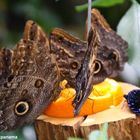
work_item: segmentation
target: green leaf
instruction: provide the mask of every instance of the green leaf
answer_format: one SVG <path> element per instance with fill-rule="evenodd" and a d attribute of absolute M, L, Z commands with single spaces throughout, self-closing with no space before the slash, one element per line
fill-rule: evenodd
<path fill-rule="evenodd" d="M 128 42 L 129 46 L 129 62 L 130 66 L 134 69 L 136 73 L 138 78 L 140 79 L 140 62 L 139 64 L 140 60 L 140 6 L 135 0 L 131 1 L 133 2 L 132 6 L 130 8 L 127 12 L 123 17 L 120 22 L 117 29 L 118 33 L 119 34 Z M 127 76 L 131 77 L 130 74 Z"/>
<path fill-rule="evenodd" d="M 118 4 L 122 4 L 125 0 L 96 0 L 92 2 L 92 6 L 95 7 L 108 7 L 113 6 Z M 88 7 L 88 3 L 82 5 L 76 6 L 76 10 L 79 12 L 87 9 Z"/>

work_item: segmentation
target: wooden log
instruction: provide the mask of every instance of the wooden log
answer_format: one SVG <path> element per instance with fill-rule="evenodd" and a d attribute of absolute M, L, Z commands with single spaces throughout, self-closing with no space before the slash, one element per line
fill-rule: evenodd
<path fill-rule="evenodd" d="M 100 129 L 103 124 L 103 123 L 108 122 L 108 136 L 110 137 L 114 137 L 115 140 L 139 140 L 140 138 L 140 117 L 137 116 L 130 111 L 125 101 L 123 101 L 119 106 L 113 107 L 104 111 L 85 117 L 78 117 L 66 119 L 60 118 L 54 118 L 43 115 L 41 115 L 35 123 L 35 127 L 38 140 L 67 140 L 68 137 L 78 137 L 86 139 L 88 139 L 88 136 L 91 131 Z M 134 86 L 129 84 L 124 83 L 120 83 L 124 91 L 124 94 L 126 94 L 131 90 L 136 89 L 138 88 Z"/>

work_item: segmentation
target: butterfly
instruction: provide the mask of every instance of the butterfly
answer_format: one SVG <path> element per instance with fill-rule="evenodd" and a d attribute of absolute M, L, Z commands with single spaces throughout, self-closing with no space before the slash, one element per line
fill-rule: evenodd
<path fill-rule="evenodd" d="M 107 77 L 114 77 L 118 75 L 121 70 L 123 70 L 124 65 L 128 58 L 127 55 L 127 50 L 128 46 L 127 42 L 123 40 L 120 36 L 116 34 L 116 32 L 112 30 L 104 18 L 97 9 L 92 9 L 91 18 L 91 27 L 88 35 L 87 36 L 87 41 L 81 44 L 81 41 L 63 31 L 63 30 L 57 28 L 53 30 L 50 36 L 51 48 L 52 52 L 54 55 L 58 64 L 62 77 L 69 81 L 70 86 L 75 87 L 76 91 L 76 95 L 74 100 L 73 103 L 75 107 L 75 112 L 74 110 L 75 115 L 78 114 L 82 106 L 90 93 L 93 84 L 96 84 L 101 82 Z"/>
<path fill-rule="evenodd" d="M 1 62 L 0 69 L 0 99 L 1 103 L 0 110 L 0 130 L 12 130 L 22 126 L 24 124 L 32 122 L 42 112 L 43 108 L 49 104 L 53 100 L 55 96 L 51 96 L 53 92 L 53 94 L 58 94 L 58 92 L 55 93 L 55 86 L 58 87 L 57 84 L 59 80 L 59 72 L 54 60 L 51 56 L 49 49 L 49 43 L 48 39 L 45 34 L 39 26 L 32 21 L 28 21 L 25 27 L 24 37 L 19 42 L 13 50 L 5 49 L 0 49 L 0 58 Z"/>
<path fill-rule="evenodd" d="M 24 34 L 22 39 L 17 44 L 15 48 L 11 49 L 0 49 L 0 99 L 1 103 L 0 110 L 0 131 L 11 130 L 15 129 L 29 123 L 33 122 L 42 112 L 48 105 L 58 97 L 61 89 L 59 86 L 60 82 L 65 79 L 68 81 L 68 86 L 72 87 L 76 89 L 76 95 L 73 104 L 75 107 L 75 115 L 78 114 L 81 108 L 88 96 L 91 90 L 93 84 L 98 83 L 102 81 L 107 77 L 112 77 L 118 74 L 123 68 L 124 64 L 127 60 L 127 43 L 109 27 L 109 26 L 98 10 L 94 9 L 92 10 L 91 27 L 86 41 L 83 41 L 67 33 L 61 29 L 57 28 L 53 29 L 49 36 L 43 31 L 39 25 L 32 21 L 28 21 L 25 26 Z"/>

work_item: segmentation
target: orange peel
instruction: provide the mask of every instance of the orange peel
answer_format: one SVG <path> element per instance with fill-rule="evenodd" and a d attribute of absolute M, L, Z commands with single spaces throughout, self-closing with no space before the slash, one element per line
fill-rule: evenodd
<path fill-rule="evenodd" d="M 108 79 L 108 78 L 103 81 L 103 82 L 96 85 L 94 85 L 94 86 L 91 93 L 86 101 L 83 105 L 78 116 L 83 116 L 93 114 L 104 110 L 110 108 L 110 106 L 115 106 L 121 103 L 123 99 L 123 91 L 119 83 L 112 79 Z M 56 101 L 52 102 L 49 106 L 44 112 L 45 115 L 53 117 L 67 118 L 74 117 L 74 107 L 72 106 L 72 102 L 74 98 L 76 93 L 75 89 L 71 88 L 66 88 L 61 91 L 60 95 Z"/>

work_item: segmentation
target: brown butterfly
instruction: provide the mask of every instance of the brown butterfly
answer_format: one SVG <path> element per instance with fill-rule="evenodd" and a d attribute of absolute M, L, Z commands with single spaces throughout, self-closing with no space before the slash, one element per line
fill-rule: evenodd
<path fill-rule="evenodd" d="M 60 29 L 54 29 L 51 34 L 50 36 L 51 52 L 53 53 L 58 65 L 59 69 L 60 69 L 60 73 L 64 79 L 68 80 L 70 85 L 76 89 L 76 96 L 73 102 L 73 103 L 75 107 L 75 115 L 77 115 L 78 114 L 80 109 L 90 93 L 93 84 L 96 84 L 102 81 L 107 77 L 113 77 L 117 76 L 120 71 L 123 70 L 124 64 L 127 60 L 127 50 L 128 46 L 127 42 L 123 40 L 120 36 L 116 34 L 116 32 L 112 30 L 106 21 L 103 17 L 99 12 L 98 10 L 94 9 L 93 8 L 91 15 L 91 28 L 88 35 L 87 36 L 87 41 L 83 42 L 68 34 L 62 30 Z"/>
<path fill-rule="evenodd" d="M 21 39 L 17 45 L 13 50 L 5 49 L 0 49 L 0 99 L 1 103 L 0 110 L 0 130 L 12 130 L 25 124 L 33 122 L 52 101 L 56 99 L 59 94 L 60 89 L 59 84 L 60 81 L 66 79 L 68 82 L 69 86 L 74 87 L 77 92 L 75 99 L 73 102 L 75 106 L 75 114 L 77 114 L 85 101 L 89 94 L 93 84 L 98 83 L 102 81 L 107 77 L 111 77 L 117 74 L 122 69 L 124 64 L 127 60 L 127 43 L 113 31 L 111 29 L 104 19 L 97 10 L 92 10 L 92 25 L 88 37 L 87 41 L 82 41 L 67 33 L 62 30 L 57 28 L 52 31 L 48 38 L 43 31 L 37 24 L 32 21 L 28 21 L 26 24 L 23 39 Z"/>
<path fill-rule="evenodd" d="M 0 67 L 0 99 L 1 103 L 0 110 L 0 130 L 12 130 L 23 125 L 24 124 L 32 122 L 36 118 L 41 114 L 45 106 L 49 106 L 47 105 L 56 98 L 58 93 L 54 91 L 58 89 L 59 73 L 57 66 L 50 53 L 49 42 L 45 34 L 39 26 L 32 21 L 28 21 L 26 25 L 23 39 L 21 39 L 17 45 L 13 50 L 5 49 L 0 49 L 0 58 L 1 62 Z"/>

